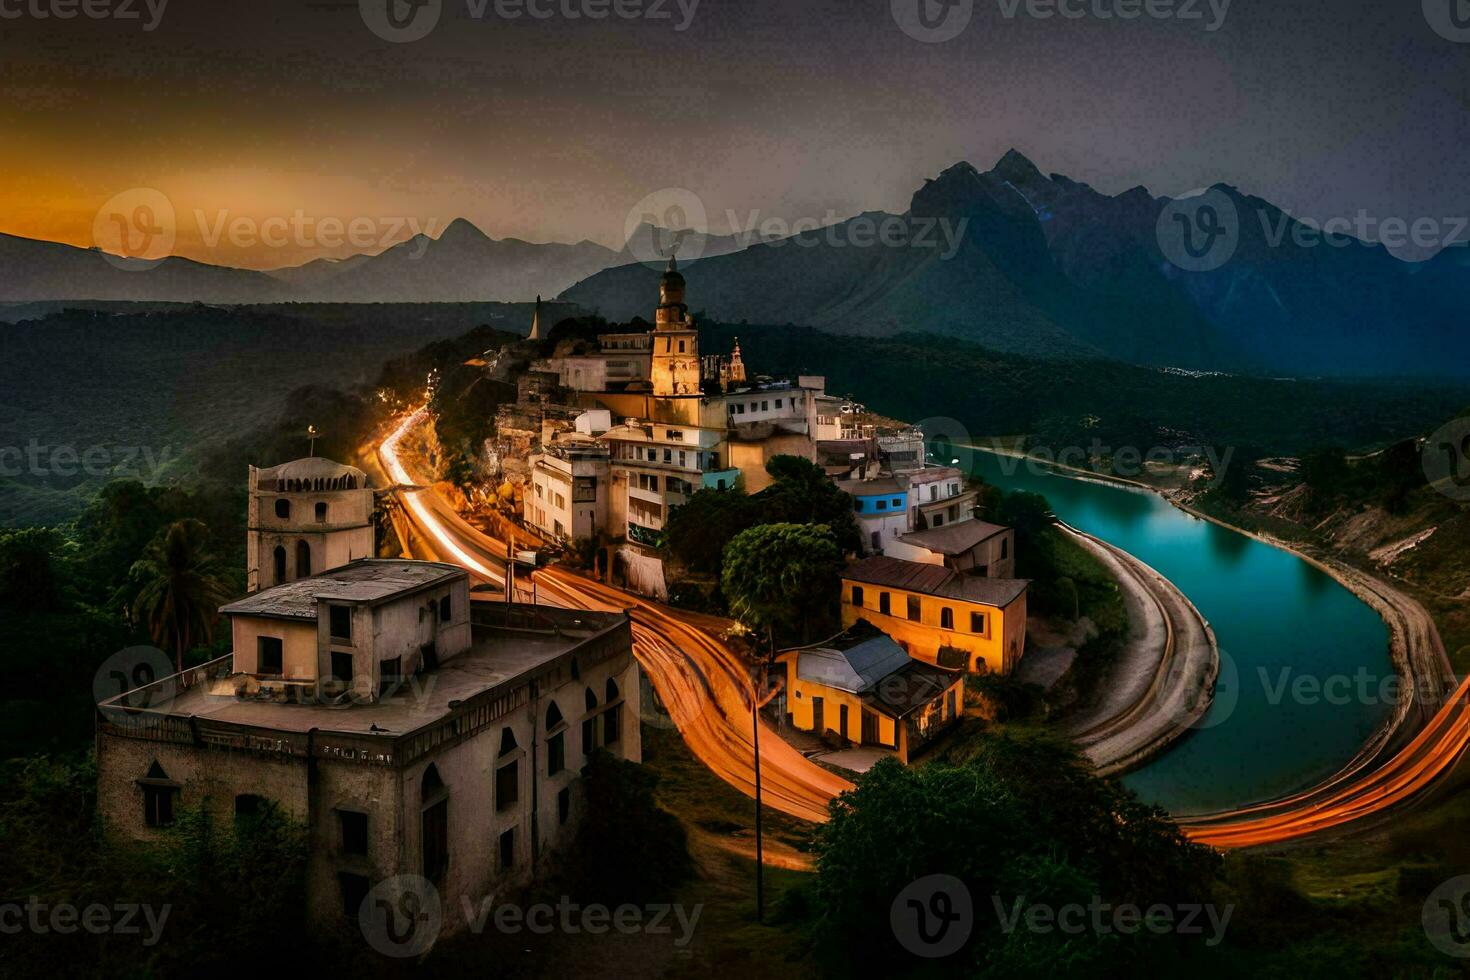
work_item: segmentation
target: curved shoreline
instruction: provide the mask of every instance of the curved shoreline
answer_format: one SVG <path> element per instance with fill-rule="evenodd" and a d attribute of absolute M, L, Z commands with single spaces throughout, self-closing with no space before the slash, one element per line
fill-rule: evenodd
<path fill-rule="evenodd" d="M 1389 653 L 1397 677 L 1410 696 L 1399 699 L 1392 714 L 1338 771 L 1323 781 L 1277 799 L 1240 808 L 1177 818 L 1182 827 L 1220 829 L 1235 821 L 1285 812 L 1339 790 L 1351 779 L 1374 769 L 1427 725 L 1457 683 L 1441 639 L 1431 617 L 1419 602 L 1382 580 L 1329 555 L 1314 554 L 1273 535 L 1246 529 L 1197 509 L 1168 492 L 1133 479 L 1100 473 L 1006 449 L 972 446 L 973 450 L 1019 459 L 1095 482 L 1108 483 L 1153 493 L 1182 512 L 1293 555 L 1332 578 L 1375 611 L 1389 628 Z"/>
<path fill-rule="evenodd" d="M 1189 599 L 1176 586 L 1150 566 L 1117 546 L 1058 521 L 1058 526 L 1107 567 L 1123 591 L 1130 622 L 1130 638 L 1103 685 L 1113 694 L 1079 715 L 1065 718 L 1058 729 L 1081 748 L 1101 776 L 1120 776 L 1152 759 L 1186 734 L 1210 707 L 1220 664 L 1218 645 L 1212 628 Z"/>

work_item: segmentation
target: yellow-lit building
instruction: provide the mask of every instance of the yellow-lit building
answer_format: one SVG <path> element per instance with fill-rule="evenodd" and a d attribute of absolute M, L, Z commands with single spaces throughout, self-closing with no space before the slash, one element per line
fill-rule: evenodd
<path fill-rule="evenodd" d="M 820 735 L 835 733 L 849 743 L 894 749 L 903 762 L 963 715 L 963 675 L 916 659 L 880 630 L 862 621 L 821 644 L 784 651 L 777 658 L 786 670 L 785 711 L 792 727 Z"/>
<path fill-rule="evenodd" d="M 987 578 L 959 574 L 946 567 L 880 556 L 861 560 L 844 571 L 842 593 L 842 622 L 845 627 L 865 620 L 894 638 L 910 655 L 941 667 L 1007 674 L 1017 665 L 1025 645 L 1027 580 Z"/>

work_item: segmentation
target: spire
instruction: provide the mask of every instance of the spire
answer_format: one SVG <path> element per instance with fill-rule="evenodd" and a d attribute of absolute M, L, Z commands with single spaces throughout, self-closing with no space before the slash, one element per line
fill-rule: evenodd
<path fill-rule="evenodd" d="M 542 300 L 539 293 L 536 298 L 535 310 L 532 324 L 528 339 L 533 340 L 540 340 L 540 330 L 541 308 Z"/>

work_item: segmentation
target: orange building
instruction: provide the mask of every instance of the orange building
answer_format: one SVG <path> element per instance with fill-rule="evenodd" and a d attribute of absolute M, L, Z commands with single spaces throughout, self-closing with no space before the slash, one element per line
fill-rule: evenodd
<path fill-rule="evenodd" d="M 948 668 L 1008 674 L 1018 662 L 1025 645 L 1027 580 L 963 576 L 941 565 L 923 564 L 879 555 L 859 561 L 843 572 L 842 621 L 845 627 L 864 619 L 891 636 L 914 657 Z"/>

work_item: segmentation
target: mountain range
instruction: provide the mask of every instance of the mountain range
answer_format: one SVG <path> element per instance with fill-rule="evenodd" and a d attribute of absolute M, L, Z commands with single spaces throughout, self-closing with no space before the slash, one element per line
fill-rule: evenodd
<path fill-rule="evenodd" d="M 855 222 L 868 226 L 886 216 L 860 215 L 836 229 L 697 261 L 685 267 L 692 307 L 718 322 L 807 325 L 838 334 L 879 335 L 918 331 L 952 336 L 1005 352 L 1101 355 L 1140 364 L 1198 370 L 1300 376 L 1470 375 L 1465 316 L 1470 305 L 1470 249 L 1451 246 L 1423 264 L 1400 261 L 1380 245 L 1343 239 L 1328 245 L 1280 208 L 1221 183 L 1209 189 L 1210 199 L 1238 216 L 1232 255 L 1217 268 L 1186 271 L 1165 255 L 1160 218 L 1175 202 L 1137 187 L 1112 197 L 1059 174 L 1046 175 L 1014 149 L 987 172 L 961 162 L 918 188 L 902 220 L 911 231 L 910 244 L 856 246 Z M 614 320 L 644 312 L 657 274 L 642 266 L 607 269 L 567 290 L 561 297 Z M 923 229 L 964 229 L 956 247 L 947 250 L 943 233 L 921 248 Z"/>
<path fill-rule="evenodd" d="M 938 334 L 1021 355 L 1106 357 L 1151 366 L 1289 376 L 1470 376 L 1462 319 L 1470 305 L 1470 248 L 1447 248 L 1426 263 L 1404 263 L 1379 245 L 1344 238 L 1329 246 L 1276 206 L 1221 183 L 1208 190 L 1209 200 L 1238 218 L 1228 260 L 1207 268 L 1180 267 L 1159 230 L 1186 201 L 1153 196 L 1141 186 L 1110 196 L 1060 174 L 1047 175 L 1013 149 L 986 172 L 961 162 L 922 184 L 902 215 L 871 211 L 818 230 L 769 241 L 745 235 L 701 236 L 680 242 L 693 307 L 705 317 L 727 323 L 798 324 L 846 335 Z M 235 304 L 294 302 L 461 302 L 555 296 L 618 322 L 650 316 L 667 232 L 644 223 L 620 252 L 592 242 L 539 244 L 491 237 L 461 218 L 436 238 L 417 236 L 381 252 L 263 272 L 213 266 L 178 257 L 146 264 L 62 244 L 0 235 L 0 302 L 133 300 Z"/>

